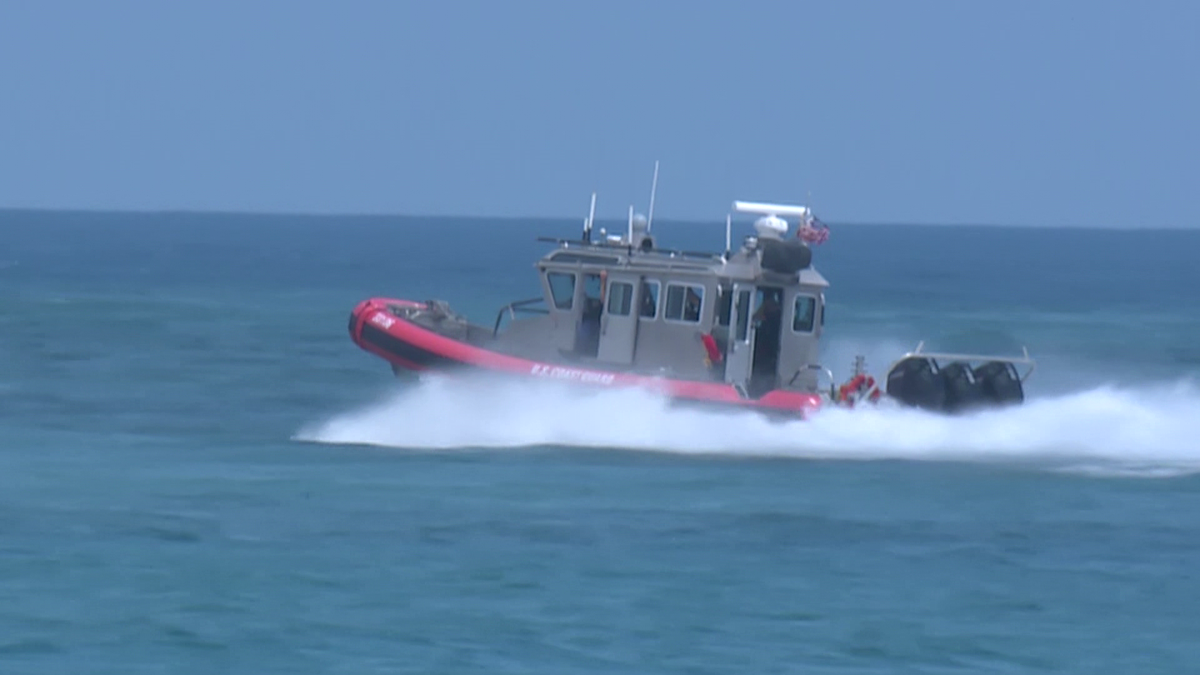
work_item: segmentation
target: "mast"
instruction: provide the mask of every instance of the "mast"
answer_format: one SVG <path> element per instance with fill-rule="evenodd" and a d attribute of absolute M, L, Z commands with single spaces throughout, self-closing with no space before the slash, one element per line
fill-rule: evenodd
<path fill-rule="evenodd" d="M 646 229 L 647 235 L 651 230 L 652 222 L 653 218 L 655 201 L 657 181 L 659 169 L 659 161 L 656 159 L 653 179 L 647 218 L 647 225 Z"/>
<path fill-rule="evenodd" d="M 590 243 L 591 241 L 591 231 L 594 220 L 594 216 L 596 200 L 596 192 L 593 192 L 591 196 L 591 203 L 588 216 L 584 223 L 583 234 L 583 240 Z"/>

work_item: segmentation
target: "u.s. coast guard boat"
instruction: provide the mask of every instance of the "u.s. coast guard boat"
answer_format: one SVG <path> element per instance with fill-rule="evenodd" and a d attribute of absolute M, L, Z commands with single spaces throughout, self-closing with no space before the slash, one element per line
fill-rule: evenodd
<path fill-rule="evenodd" d="M 735 212 L 758 215 L 754 231 L 736 251 L 730 247 L 730 215 L 726 220 L 726 250 L 720 254 L 661 249 L 651 234 L 651 220 L 630 213 L 625 234 L 592 237 L 595 195 L 580 239 L 539 239 L 556 245 L 535 263 L 542 294 L 503 306 L 491 328 L 470 323 L 441 300 L 418 301 L 377 297 L 360 302 L 351 313 L 348 330 L 355 344 L 389 362 L 395 372 L 453 369 L 479 369 L 600 386 L 642 386 L 679 400 L 806 415 L 826 405 L 848 406 L 885 401 L 946 413 L 1023 402 L 1023 384 L 1035 366 L 1031 358 L 926 352 L 921 345 L 891 364 L 881 388 L 857 357 L 850 377 L 839 385 L 817 358 L 824 321 L 826 279 L 812 266 L 812 244 L 822 242 L 829 231 L 803 206 L 738 201 L 732 206 Z M 797 232 L 789 237 L 788 217 L 797 218 Z M 1015 366 L 1028 366 L 1022 375 Z"/>

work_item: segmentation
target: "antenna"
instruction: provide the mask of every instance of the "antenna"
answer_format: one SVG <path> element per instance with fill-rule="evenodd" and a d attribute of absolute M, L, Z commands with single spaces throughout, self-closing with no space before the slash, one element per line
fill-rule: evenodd
<path fill-rule="evenodd" d="M 745 213 L 755 213 L 763 216 L 755 221 L 754 226 L 759 236 L 774 239 L 785 235 L 789 226 L 783 216 L 795 216 L 801 218 L 801 224 L 810 217 L 810 210 L 806 206 L 759 202 L 739 201 L 733 202 L 733 211 Z"/>
<path fill-rule="evenodd" d="M 653 180 L 647 219 L 647 225 L 646 232 L 650 233 L 653 218 L 657 181 L 659 169 L 659 161 L 656 160 Z"/>
<path fill-rule="evenodd" d="M 733 204 L 733 210 L 744 213 L 753 213 L 763 215 L 781 217 L 788 216 L 807 217 L 810 211 L 808 207 L 804 206 L 757 202 L 735 201 Z"/>
<path fill-rule="evenodd" d="M 725 235 L 725 250 L 727 254 L 730 251 L 731 247 L 731 214 L 727 213 Z"/>
<path fill-rule="evenodd" d="M 633 225 L 634 209 L 633 205 L 629 205 L 628 226 L 628 243 L 632 246 L 633 238 Z"/>
<path fill-rule="evenodd" d="M 593 192 L 591 196 L 591 203 L 588 216 L 585 222 L 583 232 L 583 239 L 589 243 L 591 240 L 591 232 L 594 219 L 595 206 L 596 202 L 596 192 Z"/>

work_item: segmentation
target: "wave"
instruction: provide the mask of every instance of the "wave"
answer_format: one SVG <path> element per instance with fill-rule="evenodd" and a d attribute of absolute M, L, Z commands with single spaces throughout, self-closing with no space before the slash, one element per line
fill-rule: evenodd
<path fill-rule="evenodd" d="M 341 414 L 302 429 L 295 440 L 341 444 L 365 444 L 417 450 L 434 450 L 554 446 L 621 449 L 689 454 L 855 460 L 920 460 L 1006 462 L 1033 462 L 1045 467 L 1094 474 L 1160 476 L 1200 472 L 1200 391 L 1191 381 L 1129 387 L 1103 386 L 1067 394 L 1028 399 L 1024 406 L 953 417 L 900 408 L 826 409 L 808 421 L 775 421 L 749 411 L 711 412 L 673 405 L 653 392 L 630 389 L 593 389 L 541 381 L 496 380 L 484 377 L 432 376 L 400 389 L 374 405 Z"/>

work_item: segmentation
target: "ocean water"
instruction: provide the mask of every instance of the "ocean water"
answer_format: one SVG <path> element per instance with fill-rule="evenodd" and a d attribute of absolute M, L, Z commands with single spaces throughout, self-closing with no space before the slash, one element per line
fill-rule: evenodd
<path fill-rule="evenodd" d="M 345 332 L 348 311 L 372 295 L 442 299 L 489 325 L 501 304 L 535 294 L 536 236 L 574 236 L 581 222 L 0 211 L 0 673 L 717 673 L 1191 673 L 1200 664 L 1200 264 L 1200 231 L 1129 231 L 837 224 L 814 262 L 830 280 L 825 360 L 841 376 L 860 352 L 877 371 L 920 339 L 955 348 L 1028 349 L 1039 362 L 1022 409 L 946 419 L 908 411 L 839 411 L 797 424 L 676 409 L 637 392 L 594 392 L 501 382 L 396 381 L 381 361 L 356 349 Z M 661 223 L 654 226 L 663 245 L 709 249 L 723 244 L 723 223 Z"/>

